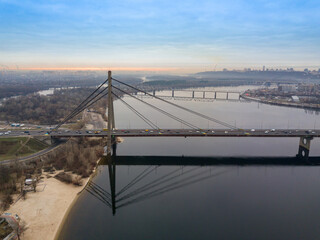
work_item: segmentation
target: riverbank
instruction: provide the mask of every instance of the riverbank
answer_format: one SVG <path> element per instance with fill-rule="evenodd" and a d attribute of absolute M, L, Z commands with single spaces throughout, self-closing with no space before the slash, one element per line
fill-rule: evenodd
<path fill-rule="evenodd" d="M 63 170 L 61 170 L 51 174 L 45 172 L 41 175 L 41 179 L 38 184 L 36 192 L 28 192 L 25 200 L 21 198 L 13 204 L 10 207 L 6 212 L 19 215 L 22 220 L 24 230 L 21 236 L 21 240 L 53 240 L 59 233 L 59 228 L 64 225 L 64 220 L 79 195 L 83 190 L 91 177 L 94 176 L 95 168 L 94 168 L 93 173 L 88 177 L 82 179 L 82 186 L 76 186 L 72 184 L 68 184 L 60 181 L 53 177 L 57 174 Z M 106 123 L 100 115 L 96 114 L 90 114 L 92 120 L 89 124 L 96 121 L 101 125 L 106 125 Z M 77 175 L 71 174 L 74 178 L 74 179 L 79 177 Z M 97 160 L 95 165 L 99 164 Z"/>
<path fill-rule="evenodd" d="M 258 98 L 252 98 L 254 97 L 245 96 L 243 93 L 240 97 L 247 100 L 259 102 L 261 103 L 273 105 L 280 106 L 290 107 L 307 109 L 314 110 L 320 110 L 320 105 L 318 104 L 307 104 L 291 102 L 287 102 L 272 100 L 266 100 Z"/>
<path fill-rule="evenodd" d="M 82 187 L 64 183 L 54 178 L 52 174 L 47 174 L 45 173 L 37 186 L 37 192 L 28 192 L 25 200 L 21 199 L 11 205 L 7 212 L 14 214 L 18 214 L 25 224 L 25 230 L 21 236 L 21 240 L 53 240 L 58 230 L 60 225 L 73 202 L 76 198 L 79 192 L 81 192 L 85 186 L 89 178 L 82 179 L 84 183 Z"/>

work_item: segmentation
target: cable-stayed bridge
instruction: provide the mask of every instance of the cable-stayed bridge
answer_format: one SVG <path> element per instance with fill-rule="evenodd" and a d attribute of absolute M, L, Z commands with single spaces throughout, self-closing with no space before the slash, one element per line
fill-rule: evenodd
<path fill-rule="evenodd" d="M 100 85 L 51 131 L 47 133 L 53 140 L 61 138 L 80 137 L 107 137 L 107 155 L 111 156 L 112 149 L 116 149 L 116 137 L 269 137 L 291 137 L 300 138 L 299 148 L 297 156 L 303 158 L 308 158 L 309 154 L 311 140 L 316 137 L 320 137 L 320 130 L 298 129 L 263 129 L 258 130 L 254 129 L 241 129 L 229 123 L 182 106 L 175 103 L 155 94 L 155 92 L 148 92 L 111 77 L 111 71 L 108 71 L 108 78 Z M 60 131 L 59 129 L 61 126 L 104 97 L 107 97 L 108 121 L 108 129 L 98 129 L 90 131 Z M 121 101 L 126 107 L 146 123 L 147 128 L 143 129 L 116 129 L 114 114 L 114 107 L 113 103 L 114 99 Z M 180 123 L 186 128 L 176 129 L 163 129 L 141 113 L 137 109 L 122 98 L 125 94 L 148 107 L 175 121 Z M 216 124 L 221 126 L 222 129 L 203 129 L 193 123 L 189 122 L 188 119 L 182 118 L 168 112 L 165 108 L 156 106 L 136 95 L 137 92 L 162 102 L 166 105 L 188 113 L 189 114 Z M 31 131 L 26 134 L 34 136 L 43 135 L 42 131 Z M 172 91 L 172 97 L 174 97 L 174 91 Z M 191 96 L 195 97 L 194 91 Z M 205 97 L 205 92 L 202 96 Z M 17 135 L 22 135 L 19 132 Z M 15 136 L 13 132 L 12 136 Z"/>

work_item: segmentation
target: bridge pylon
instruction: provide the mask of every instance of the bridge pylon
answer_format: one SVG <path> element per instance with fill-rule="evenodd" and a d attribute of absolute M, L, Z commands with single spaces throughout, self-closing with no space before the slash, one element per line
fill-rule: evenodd
<path fill-rule="evenodd" d="M 116 144 L 115 142 L 115 138 L 112 134 L 112 132 L 115 127 L 114 109 L 113 105 L 112 86 L 112 75 L 111 71 L 108 71 L 108 107 L 107 105 L 108 111 L 108 130 L 107 149 L 107 156 L 111 156 L 111 150 L 114 144 Z"/>

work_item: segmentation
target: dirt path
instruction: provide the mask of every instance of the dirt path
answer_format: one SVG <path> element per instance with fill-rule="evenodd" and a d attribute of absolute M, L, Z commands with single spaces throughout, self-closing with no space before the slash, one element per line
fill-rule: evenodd
<path fill-rule="evenodd" d="M 19 147 L 15 153 L 15 154 L 19 153 L 20 150 L 30 141 L 31 137 L 27 137 L 29 138 L 24 142 L 26 143 L 22 143 L 22 141 L 20 141 L 21 146 Z"/>

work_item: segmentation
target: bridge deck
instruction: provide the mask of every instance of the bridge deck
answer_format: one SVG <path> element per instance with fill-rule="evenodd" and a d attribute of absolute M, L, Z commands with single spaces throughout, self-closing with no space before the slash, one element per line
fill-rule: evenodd
<path fill-rule="evenodd" d="M 149 129 L 117 129 L 112 131 L 112 136 L 125 137 L 311 137 L 320 137 L 320 130 L 298 129 L 279 129 L 275 130 L 265 129 L 239 129 L 235 130 L 225 129 L 201 129 L 197 130 L 183 129 L 163 129 L 159 130 Z M 65 130 L 53 131 L 47 135 L 45 130 L 31 130 L 29 131 L 13 131 L 8 134 L 5 134 L 6 131 L 0 131 L 0 133 L 4 133 L 0 137 L 33 136 L 45 136 L 43 135 L 51 136 L 56 138 L 69 137 L 107 137 L 107 131 L 97 130 L 92 130 L 88 131 L 82 130 L 74 131 L 76 130 Z"/>
<path fill-rule="evenodd" d="M 143 129 L 119 129 L 112 132 L 113 135 L 119 137 L 300 137 L 304 136 L 313 137 L 320 137 L 320 130 L 279 130 L 271 131 L 270 129 L 258 130 L 246 129 L 242 130 L 212 129 L 192 130 L 182 129 L 163 129 L 159 130 Z M 92 133 L 84 131 L 80 131 L 82 132 L 74 134 L 72 133 L 56 133 L 52 132 L 51 136 L 57 137 L 80 136 L 85 136 L 89 137 L 98 136 L 107 136 L 107 132 L 103 131 L 99 133 L 95 133 L 95 131 L 91 131 Z"/>

